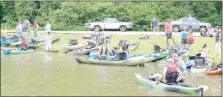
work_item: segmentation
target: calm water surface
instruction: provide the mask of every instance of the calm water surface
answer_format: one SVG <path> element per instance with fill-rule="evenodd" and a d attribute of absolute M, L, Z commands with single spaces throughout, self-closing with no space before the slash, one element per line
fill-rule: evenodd
<path fill-rule="evenodd" d="M 118 66 L 106 66 L 96 65 L 78 64 L 75 60 L 73 55 L 68 55 L 60 53 L 53 53 L 35 52 L 37 53 L 22 55 L 14 55 L 6 56 L 1 53 L 1 94 L 4 96 L 19 96 L 28 95 L 33 96 L 37 95 L 41 96 L 45 95 L 46 96 L 52 95 L 57 96 L 63 95 L 70 96 L 80 96 L 84 95 L 91 96 L 102 96 L 106 95 L 115 96 L 146 96 L 150 95 L 154 96 L 159 95 L 163 96 L 167 95 L 169 96 L 176 95 L 174 96 L 186 95 L 177 93 L 160 91 L 154 90 L 150 88 L 141 86 L 137 81 L 134 75 L 135 72 L 147 73 L 152 73 L 161 72 L 164 66 L 159 66 L 155 63 L 150 63 L 143 67 L 139 67 L 135 66 L 134 67 Z M 207 76 L 204 74 L 199 75 L 189 76 L 186 82 L 196 85 L 207 85 L 209 88 L 204 95 L 216 96 L 220 96 L 222 91 L 221 86 L 221 76 Z"/>

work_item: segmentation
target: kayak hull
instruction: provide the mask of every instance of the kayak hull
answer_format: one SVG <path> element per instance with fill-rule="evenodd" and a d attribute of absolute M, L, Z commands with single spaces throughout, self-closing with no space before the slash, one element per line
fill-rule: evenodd
<path fill-rule="evenodd" d="M 205 73 L 208 75 L 221 75 L 222 73 L 222 69 L 217 69 L 219 70 L 212 70 L 214 71 L 209 70 Z"/>
<path fill-rule="evenodd" d="M 88 54 L 92 51 L 94 50 L 98 50 L 98 48 L 96 47 L 92 47 L 94 48 L 81 48 L 73 50 L 73 54 L 78 55 L 83 55 Z"/>
<path fill-rule="evenodd" d="M 64 49 L 66 50 L 70 50 L 82 48 L 88 45 L 88 43 L 84 41 L 79 41 L 77 45 L 73 45 L 67 44 L 69 45 L 64 45 Z"/>
<path fill-rule="evenodd" d="M 136 79 L 137 77 L 138 82 L 145 86 L 148 86 L 154 89 L 173 92 L 183 93 L 190 94 L 199 93 L 200 91 L 201 90 L 197 87 L 184 87 L 177 85 L 169 85 L 162 83 L 157 84 L 156 81 L 152 81 L 145 78 L 145 77 L 138 73 L 135 73 Z"/>
<path fill-rule="evenodd" d="M 35 52 L 35 50 L 21 50 L 23 51 L 17 50 L 3 50 L 4 54 L 7 55 L 14 55 L 27 54 Z"/>
<path fill-rule="evenodd" d="M 91 60 L 79 58 L 75 58 L 75 60 L 79 63 L 88 64 L 97 65 L 101 65 L 116 66 L 139 66 L 137 65 L 142 66 L 144 66 L 144 62 L 140 61 L 133 61 L 129 60 L 115 61 L 100 60 L 89 59 Z"/>

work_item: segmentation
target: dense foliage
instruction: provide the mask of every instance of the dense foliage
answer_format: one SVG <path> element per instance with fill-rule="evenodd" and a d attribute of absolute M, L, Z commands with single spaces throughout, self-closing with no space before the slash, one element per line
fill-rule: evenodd
<path fill-rule="evenodd" d="M 177 2 L 179 1 L 171 2 L 64 2 L 54 1 L 56 2 L 48 1 L 50 2 L 44 1 L 36 1 L 30 2 L 24 1 L 20 2 L 16 1 L 7 1 L 5 2 L 1 2 L 1 27 L 7 29 L 15 29 L 16 25 L 19 20 L 29 19 L 32 24 L 34 20 L 37 20 L 41 28 L 45 25 L 46 20 L 50 21 L 53 30 L 88 30 L 84 25 L 90 18 L 93 21 L 100 21 L 105 18 L 112 17 L 116 18 L 121 21 L 130 21 L 134 23 L 134 30 L 139 31 L 147 31 L 151 30 L 150 25 L 152 18 L 157 17 L 162 23 L 168 19 L 176 20 L 184 16 L 190 14 L 194 17 L 203 22 L 208 22 L 215 26 L 217 25 L 221 25 L 222 8 L 221 1 L 210 2 L 206 1 L 196 2 Z"/>

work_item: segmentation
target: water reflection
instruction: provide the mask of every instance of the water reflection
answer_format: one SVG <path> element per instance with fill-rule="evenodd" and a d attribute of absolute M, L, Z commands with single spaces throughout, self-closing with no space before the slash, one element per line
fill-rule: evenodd
<path fill-rule="evenodd" d="M 43 68 L 44 66 L 43 71 L 43 80 L 44 78 L 43 83 L 44 87 L 42 95 L 45 95 L 50 92 L 50 88 L 52 88 L 51 79 L 50 81 L 51 78 L 50 73 L 52 72 L 52 68 L 51 64 L 52 58 L 51 53 L 47 53 L 47 51 L 44 56 L 44 62 L 43 66 L 44 64 Z"/>

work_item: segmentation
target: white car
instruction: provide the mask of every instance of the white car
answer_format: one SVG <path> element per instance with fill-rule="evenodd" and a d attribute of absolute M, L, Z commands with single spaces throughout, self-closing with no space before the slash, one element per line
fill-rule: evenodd
<path fill-rule="evenodd" d="M 102 20 L 104 21 L 98 22 L 87 23 L 87 25 L 90 29 L 91 30 L 97 31 L 104 30 L 119 30 L 123 32 L 124 32 L 128 30 L 132 30 L 133 26 L 133 23 L 131 22 L 119 22 L 117 19 L 113 18 L 105 18 L 107 19 Z"/>

